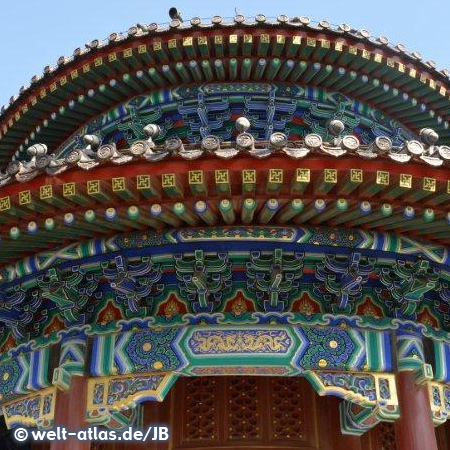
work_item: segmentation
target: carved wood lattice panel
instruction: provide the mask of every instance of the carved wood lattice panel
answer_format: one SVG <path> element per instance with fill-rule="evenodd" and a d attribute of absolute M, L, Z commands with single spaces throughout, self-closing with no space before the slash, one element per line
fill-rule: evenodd
<path fill-rule="evenodd" d="M 381 443 L 381 450 L 397 450 L 395 435 L 394 425 L 392 423 L 382 422 L 377 425 L 377 430 L 380 437 Z"/>
<path fill-rule="evenodd" d="M 314 400 L 314 392 L 305 379 L 298 378 L 240 377 L 202 377 L 180 379 L 174 387 L 172 419 L 173 449 L 196 448 L 218 448 L 223 447 L 242 448 L 250 446 L 255 449 L 268 447 L 287 448 L 317 449 L 316 434 L 316 404 Z"/>

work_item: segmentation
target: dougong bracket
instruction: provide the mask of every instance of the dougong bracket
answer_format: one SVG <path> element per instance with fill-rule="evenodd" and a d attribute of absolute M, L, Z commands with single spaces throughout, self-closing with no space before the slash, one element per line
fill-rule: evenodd
<path fill-rule="evenodd" d="M 79 266 L 74 266 L 71 273 L 63 273 L 60 269 L 54 268 L 49 269 L 45 275 L 37 279 L 38 285 L 40 289 L 42 297 L 52 300 L 56 305 L 67 323 L 71 325 L 78 323 L 84 323 L 84 309 L 89 300 L 97 289 L 98 283 L 95 279 L 93 274 L 84 272 Z"/>
<path fill-rule="evenodd" d="M 19 426 L 45 428 L 49 428 L 53 426 L 56 397 L 56 388 L 49 388 L 36 393 L 12 401 L 2 405 L 2 412 L 8 429 Z"/>
<path fill-rule="evenodd" d="M 92 424 L 103 425 L 112 428 L 119 428 L 129 425 L 133 419 L 131 411 L 144 401 L 163 401 L 166 395 L 179 375 L 172 373 L 162 374 L 139 374 L 127 376 L 95 378 L 90 379 L 88 383 L 88 396 L 86 421 Z"/>
<path fill-rule="evenodd" d="M 263 255 L 258 251 L 251 252 L 251 260 L 246 264 L 247 272 L 247 287 L 250 292 L 256 295 L 256 299 L 263 304 L 265 311 L 282 311 L 286 308 L 287 301 L 297 294 L 300 288 L 300 279 L 303 274 L 303 262 L 304 254 L 300 253 L 296 253 L 291 257 L 284 255 L 282 249 L 275 249 L 273 255 L 267 256 Z"/>
<path fill-rule="evenodd" d="M 220 303 L 224 295 L 230 291 L 232 286 L 232 264 L 228 258 L 228 254 L 224 253 L 219 253 L 213 256 L 205 256 L 202 250 L 196 250 L 193 258 L 186 257 L 181 255 L 175 255 L 175 268 L 178 280 L 180 281 L 180 290 L 182 294 L 186 295 L 192 306 L 194 312 L 212 312 Z"/>
<path fill-rule="evenodd" d="M 390 290 L 395 303 L 394 307 L 397 315 L 405 317 L 414 317 L 415 314 L 425 294 L 438 286 L 439 274 L 434 270 L 430 269 L 429 261 L 421 260 L 410 266 L 404 261 L 399 260 L 394 264 L 393 268 L 383 268 L 379 276 L 380 280 L 386 288 Z"/>
<path fill-rule="evenodd" d="M 125 305 L 128 315 L 146 312 L 145 308 L 141 306 L 142 300 L 153 294 L 157 295 L 163 291 L 163 285 L 157 283 L 161 280 L 162 274 L 161 266 L 153 264 L 150 258 L 146 257 L 142 257 L 140 262 L 136 264 L 130 264 L 121 256 L 117 256 L 114 261 L 115 265 L 105 262 L 101 264 L 102 270 L 102 276 L 105 277 L 116 294 L 116 298 L 118 302 Z"/>
<path fill-rule="evenodd" d="M 363 261 L 360 253 L 354 253 L 350 256 L 342 260 L 335 257 L 335 255 L 326 255 L 323 263 L 316 266 L 316 276 L 318 280 L 323 282 L 326 291 L 335 299 L 331 304 L 331 309 L 333 313 L 341 312 L 352 313 L 354 308 L 354 302 L 360 298 L 362 294 L 362 286 L 368 281 L 370 274 L 374 271 L 375 263 L 375 259 L 369 259 L 365 262 Z"/>
<path fill-rule="evenodd" d="M 381 421 L 395 421 L 400 415 L 394 374 L 350 373 L 343 373 L 323 371 L 308 371 L 304 375 L 311 383 L 319 395 L 334 395 L 345 400 L 341 405 L 341 429 L 344 434 L 362 435 Z"/>

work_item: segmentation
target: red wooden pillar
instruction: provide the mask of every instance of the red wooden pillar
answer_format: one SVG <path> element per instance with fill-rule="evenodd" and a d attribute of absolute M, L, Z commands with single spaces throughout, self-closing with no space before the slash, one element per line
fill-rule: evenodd
<path fill-rule="evenodd" d="M 74 376 L 72 379 L 70 390 L 66 392 L 58 391 L 56 399 L 54 427 L 60 426 L 64 427 L 70 432 L 86 429 L 88 425 L 85 420 L 86 411 L 87 389 L 87 381 L 84 377 Z M 64 441 L 51 441 L 50 450 L 90 450 L 91 444 L 89 441 L 79 441 L 75 438 L 71 438 Z"/>
<path fill-rule="evenodd" d="M 405 371 L 397 373 L 397 390 L 400 409 L 400 418 L 395 422 L 395 427 L 397 450 L 438 450 L 435 432 L 431 416 L 431 412 L 428 391 L 425 386 L 420 386 L 415 384 L 413 371 Z"/>
<path fill-rule="evenodd" d="M 340 418 L 339 405 L 342 400 L 340 398 L 332 396 L 326 396 L 329 407 L 328 406 L 329 416 L 328 421 L 323 422 L 321 426 L 329 428 L 328 436 L 331 441 L 329 448 L 339 450 L 369 450 L 369 448 L 363 447 L 361 445 L 361 438 L 357 436 L 342 434 L 341 429 Z"/>

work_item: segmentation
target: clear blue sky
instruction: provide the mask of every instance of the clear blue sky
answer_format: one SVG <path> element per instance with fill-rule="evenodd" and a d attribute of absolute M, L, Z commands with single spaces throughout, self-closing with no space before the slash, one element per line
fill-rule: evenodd
<path fill-rule="evenodd" d="M 43 67 L 48 64 L 54 65 L 60 55 L 70 56 L 74 49 L 95 38 L 106 38 L 112 31 L 124 31 L 136 23 L 167 22 L 169 6 L 175 6 L 182 11 L 185 18 L 196 16 L 204 18 L 216 15 L 233 16 L 235 6 L 241 14 L 252 16 L 261 13 L 269 17 L 284 14 L 291 16 L 308 16 L 315 20 L 327 19 L 334 24 L 345 22 L 357 29 L 366 28 L 375 36 L 386 35 L 393 44 L 401 42 L 411 51 L 419 51 L 424 58 L 435 60 L 439 68 L 450 68 L 450 0 L 377 0 L 373 2 L 361 0 L 311 0 L 305 1 L 283 0 L 203 0 L 199 1 L 177 0 L 170 1 L 160 0 L 13 0 L 0 0 L 0 105 L 7 103 L 11 95 L 17 94 L 21 85 L 27 84 L 33 75 L 42 73 Z"/>

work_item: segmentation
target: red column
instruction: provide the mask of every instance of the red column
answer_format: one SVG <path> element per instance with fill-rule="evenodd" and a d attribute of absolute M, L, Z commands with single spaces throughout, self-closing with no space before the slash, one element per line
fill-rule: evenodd
<path fill-rule="evenodd" d="M 88 425 L 85 420 L 86 411 L 87 389 L 87 381 L 84 377 L 74 376 L 72 379 L 70 390 L 67 392 L 58 391 L 56 399 L 54 427 L 61 426 L 67 428 L 69 432 L 85 429 Z M 80 441 L 72 438 L 64 441 L 51 441 L 50 450 L 90 450 L 90 441 Z"/>
<path fill-rule="evenodd" d="M 413 372 L 409 371 L 405 371 L 397 373 L 397 391 L 400 408 L 400 418 L 395 422 L 395 427 L 397 450 L 438 450 L 435 432 L 431 416 L 431 412 L 428 391 L 425 386 L 419 386 L 415 384 Z"/>

